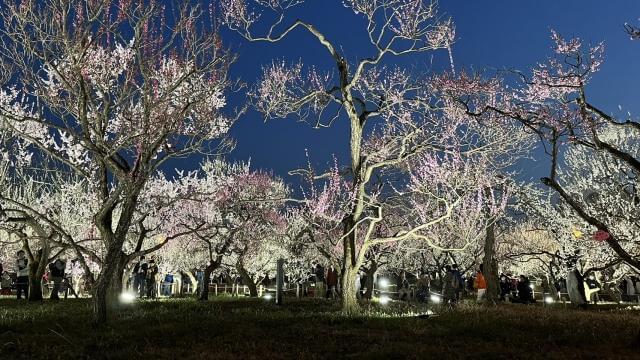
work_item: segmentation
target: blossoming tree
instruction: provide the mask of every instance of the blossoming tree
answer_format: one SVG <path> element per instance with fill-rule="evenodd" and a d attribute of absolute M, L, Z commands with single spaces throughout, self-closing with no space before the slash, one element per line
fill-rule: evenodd
<path fill-rule="evenodd" d="M 199 170 L 185 174 L 173 183 L 174 191 L 190 195 L 173 203 L 171 215 L 165 222 L 185 235 L 162 250 L 161 257 L 175 268 L 204 268 L 203 284 L 200 298 L 205 301 L 208 297 L 208 284 L 212 273 L 233 260 L 232 266 L 249 286 L 253 296 L 257 296 L 255 284 L 248 269 L 258 268 L 264 262 L 275 264 L 277 254 L 269 245 L 287 225 L 279 212 L 288 195 L 288 190 L 282 181 L 267 173 L 249 170 L 249 164 L 233 164 L 218 160 L 204 162 Z M 190 259 L 184 259 L 185 252 L 189 254 Z"/>
<path fill-rule="evenodd" d="M 516 72 L 519 83 L 515 86 L 506 86 L 506 81 L 497 77 L 489 79 L 477 77 L 459 85 L 465 95 L 449 93 L 459 101 L 462 111 L 477 117 L 501 115 L 514 119 L 540 138 L 540 143 L 550 158 L 549 176 L 542 178 L 541 182 L 555 191 L 562 201 L 590 227 L 590 231 L 611 248 L 620 259 L 636 269 L 640 268 L 638 253 L 630 247 L 636 237 L 633 231 L 638 225 L 636 219 L 637 175 L 640 170 L 640 161 L 635 140 L 640 130 L 640 123 L 630 116 L 618 116 L 597 106 L 588 96 L 590 80 L 599 70 L 603 62 L 604 45 L 601 43 L 585 47 L 579 39 L 566 40 L 553 31 L 554 55 L 532 69 L 530 73 Z M 633 39 L 637 36 L 637 31 L 632 27 L 627 28 Z"/>
<path fill-rule="evenodd" d="M 26 143 L 36 159 L 43 159 L 42 171 L 64 169 L 88 181 L 99 207 L 92 216 L 105 248 L 105 259 L 94 289 L 94 322 L 103 323 L 107 316 L 107 291 L 120 261 L 121 251 L 130 229 L 140 196 L 148 179 L 168 160 L 186 156 L 194 152 L 216 152 L 217 142 L 210 142 L 225 136 L 231 121 L 219 113 L 225 102 L 226 71 L 232 59 L 221 47 L 220 39 L 206 10 L 197 4 L 176 2 L 166 6 L 155 2 L 51 0 L 39 1 L 7 1 L 2 2 L 0 33 L 0 59 L 4 82 L 0 95 L 0 128 Z"/>
<path fill-rule="evenodd" d="M 480 204 L 486 196 L 478 186 L 491 187 L 495 179 L 490 171 L 471 171 L 472 154 L 480 156 L 484 149 L 495 149 L 508 138 L 502 131 L 485 132 L 459 113 L 446 111 L 450 104 L 439 101 L 441 80 L 392 65 L 395 59 L 444 49 L 450 52 L 455 32 L 451 21 L 438 15 L 435 4 L 421 0 L 347 0 L 343 5 L 364 20 L 366 42 L 370 45 L 371 53 L 356 60 L 348 59 L 345 51 L 312 24 L 300 19 L 288 22 L 288 10 L 303 5 L 304 1 L 279 0 L 271 1 L 225 0 L 221 2 L 222 21 L 248 41 L 277 43 L 293 31 L 302 30 L 319 43 L 333 63 L 332 69 L 322 72 L 301 62 L 290 66 L 283 61 L 274 61 L 264 67 L 262 77 L 253 92 L 255 107 L 268 118 L 295 116 L 320 128 L 344 120 L 349 123 L 349 162 L 343 169 L 337 165 L 331 171 L 309 174 L 313 180 L 328 181 L 323 190 L 307 198 L 308 211 L 331 229 L 340 229 L 340 236 L 333 243 L 339 242 L 342 250 L 341 263 L 341 281 L 343 289 L 355 289 L 355 277 L 372 245 L 420 239 L 429 244 L 436 244 L 425 232 L 431 226 L 451 216 L 456 207 L 473 198 Z M 378 231 L 392 208 L 400 205 L 408 205 L 403 215 L 407 222 L 390 234 Z M 343 296 L 343 311 L 349 313 L 358 310 L 355 291 L 344 291 Z M 257 25 L 272 15 L 272 21 L 266 27 Z"/>

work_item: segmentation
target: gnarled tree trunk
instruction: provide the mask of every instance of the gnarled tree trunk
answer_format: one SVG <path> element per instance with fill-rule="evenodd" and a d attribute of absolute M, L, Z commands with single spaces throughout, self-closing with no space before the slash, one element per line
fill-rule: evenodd
<path fill-rule="evenodd" d="M 486 297 L 487 301 L 496 302 L 499 298 L 499 284 L 497 264 L 495 257 L 495 223 L 492 221 L 486 229 L 486 235 L 484 247 L 483 272 L 487 285 Z"/>
<path fill-rule="evenodd" d="M 365 275 L 366 276 L 365 283 L 366 291 L 364 294 L 363 298 L 367 299 L 371 299 L 373 294 L 374 286 L 374 279 L 378 269 L 378 264 L 374 261 L 372 261 L 371 266 L 366 270 Z"/>
<path fill-rule="evenodd" d="M 29 274 L 28 277 L 28 301 L 39 301 L 43 300 L 42 285 L 42 279 L 46 269 L 49 255 L 49 248 L 46 244 L 42 249 L 37 250 L 29 262 L 28 269 Z"/>
<path fill-rule="evenodd" d="M 258 292 L 257 287 L 255 282 L 248 272 L 246 270 L 244 267 L 242 260 L 239 260 L 236 266 L 236 268 L 242 280 L 242 282 L 248 286 L 251 298 L 252 297 L 258 297 Z"/>
<path fill-rule="evenodd" d="M 209 286 L 211 275 L 211 274 L 217 267 L 212 266 L 215 264 L 210 264 L 212 265 L 207 266 L 204 271 L 202 283 L 202 289 L 199 296 L 198 300 L 204 300 L 204 301 L 208 300 L 209 292 Z"/>
<path fill-rule="evenodd" d="M 342 276 L 342 309 L 343 313 L 348 314 L 356 314 L 360 311 L 360 307 L 357 298 L 355 285 L 356 277 L 358 271 L 358 267 L 347 266 L 344 270 Z"/>
<path fill-rule="evenodd" d="M 124 252 L 120 251 L 118 259 L 116 263 L 116 267 L 111 277 L 110 283 L 107 289 L 107 297 L 106 301 L 107 305 L 110 309 L 114 309 L 120 307 L 119 298 L 123 290 L 124 273 L 128 260 L 128 259 Z"/>

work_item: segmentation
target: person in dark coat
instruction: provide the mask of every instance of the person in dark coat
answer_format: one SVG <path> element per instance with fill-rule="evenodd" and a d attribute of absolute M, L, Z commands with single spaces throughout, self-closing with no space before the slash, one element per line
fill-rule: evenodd
<path fill-rule="evenodd" d="M 147 269 L 147 264 L 144 256 L 140 256 L 140 260 L 136 264 L 133 269 L 134 283 L 134 291 L 138 293 L 141 299 L 145 294 L 145 290 Z"/>
<path fill-rule="evenodd" d="M 53 288 L 50 295 L 50 299 L 55 300 L 59 300 L 59 294 L 61 287 L 62 282 L 64 278 L 66 263 L 60 259 L 56 259 L 54 262 L 49 264 L 49 271 L 51 279 L 53 282 Z"/>
<path fill-rule="evenodd" d="M 327 272 L 326 282 L 327 284 L 327 297 L 331 296 L 334 300 L 337 296 L 338 274 L 336 269 L 334 266 L 330 266 Z"/>
<path fill-rule="evenodd" d="M 324 297 L 325 295 L 325 280 L 324 269 L 320 264 L 316 264 L 315 268 L 314 269 L 315 281 L 315 285 L 314 296 L 317 297 Z"/>
<path fill-rule="evenodd" d="M 155 261 L 155 255 L 152 255 L 147 267 L 146 280 L 146 291 L 147 297 L 155 299 L 157 296 L 157 291 L 156 278 L 159 271 L 158 266 Z"/>
<path fill-rule="evenodd" d="M 529 279 L 525 275 L 521 275 L 517 285 L 518 297 L 518 302 L 521 303 L 528 304 L 533 302 L 533 293 Z"/>
<path fill-rule="evenodd" d="M 464 281 L 461 272 L 460 272 L 457 264 L 454 264 L 450 267 L 452 268 L 452 272 L 454 277 L 457 282 L 457 286 L 455 290 L 456 294 L 456 301 L 460 301 L 462 298 L 462 296 L 464 288 Z"/>
<path fill-rule="evenodd" d="M 444 304 L 455 303 L 456 301 L 456 288 L 457 280 L 454 274 L 450 265 L 445 265 L 445 274 L 442 281 L 442 294 Z"/>
<path fill-rule="evenodd" d="M 508 302 L 511 295 L 511 285 L 506 275 L 502 274 L 500 277 L 500 300 Z"/>

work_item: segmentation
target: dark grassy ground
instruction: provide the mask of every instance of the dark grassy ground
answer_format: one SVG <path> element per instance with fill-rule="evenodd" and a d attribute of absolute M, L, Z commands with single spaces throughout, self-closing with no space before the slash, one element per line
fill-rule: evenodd
<path fill-rule="evenodd" d="M 640 313 L 632 310 L 576 310 L 535 306 L 502 305 L 497 307 L 462 305 L 456 310 L 443 312 L 429 318 L 393 315 L 424 309 L 394 305 L 386 308 L 368 307 L 365 315 L 358 317 L 340 317 L 337 305 L 327 301 L 291 300 L 282 308 L 258 299 L 231 299 L 219 298 L 206 303 L 188 299 L 156 302 L 143 302 L 115 314 L 108 325 L 99 329 L 89 326 L 90 304 L 86 299 L 34 304 L 7 299 L 0 300 L 0 359 L 37 359 L 41 358 L 88 359 L 201 359 L 356 358 L 379 359 L 414 358 L 418 359 L 459 358 L 511 359 L 516 358 L 640 358 Z"/>

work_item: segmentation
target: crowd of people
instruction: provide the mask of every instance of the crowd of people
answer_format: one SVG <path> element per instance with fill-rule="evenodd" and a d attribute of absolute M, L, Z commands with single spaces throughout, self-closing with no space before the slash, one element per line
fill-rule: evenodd
<path fill-rule="evenodd" d="M 41 288 L 43 296 L 48 296 L 51 300 L 56 300 L 60 299 L 60 293 L 66 299 L 69 294 L 79 298 L 77 287 L 74 287 L 74 278 L 72 275 L 72 270 L 76 263 L 75 259 L 68 263 L 63 258 L 57 258 L 46 266 L 45 271 L 41 279 Z M 11 295 L 14 289 L 17 299 L 29 298 L 29 278 L 30 274 L 29 265 L 29 260 L 23 250 L 19 250 L 16 254 L 15 266 L 13 267 L 14 273 L 4 269 L 3 264 L 0 263 L 0 295 Z M 76 283 L 80 281 L 77 278 Z"/>
<path fill-rule="evenodd" d="M 392 293 L 400 300 L 429 301 L 434 294 L 445 304 L 455 304 L 463 298 L 473 297 L 478 303 L 486 300 L 487 282 L 482 263 L 475 272 L 464 274 L 457 264 L 445 265 L 443 273 L 438 272 L 413 274 L 402 271 L 397 277 L 396 288 Z M 597 303 L 605 293 L 612 301 L 623 302 L 635 302 L 640 300 L 640 278 L 634 275 L 626 276 L 618 282 L 598 280 L 593 272 L 584 277 L 575 269 L 564 277 L 560 277 L 550 284 L 544 277 L 539 283 L 540 293 L 562 301 L 565 295 L 572 303 L 577 299 L 577 304 Z M 195 270 L 195 280 L 192 274 L 185 276 L 179 271 L 161 273 L 155 255 L 151 255 L 148 261 L 143 255 L 132 265 L 126 288 L 141 298 L 155 299 L 159 296 L 169 296 L 183 293 L 183 287 L 191 285 L 194 279 L 197 283 L 198 293 L 203 285 L 203 269 Z M 62 293 L 65 299 L 70 295 L 78 297 L 89 293 L 88 285 L 82 276 L 73 276 L 74 270 L 79 268 L 76 258 L 68 262 L 62 258 L 57 258 L 46 266 L 46 270 L 42 278 L 42 293 L 52 299 L 57 301 Z M 14 295 L 19 299 L 29 297 L 29 259 L 22 249 L 16 254 L 15 263 L 10 273 L 0 262 L 0 295 Z M 304 286 L 301 295 L 335 299 L 341 296 L 342 290 L 339 270 L 332 264 L 326 268 L 317 262 L 311 269 L 311 286 Z M 515 277 L 509 274 L 500 274 L 498 283 L 499 301 L 528 304 L 536 302 L 533 283 L 526 274 Z M 384 286 L 375 280 L 368 279 L 365 273 L 357 272 L 354 291 L 359 299 L 366 295 L 370 298 L 373 292 L 368 286 L 376 288 L 379 294 L 386 291 Z M 211 281 L 242 283 L 241 279 L 232 279 L 228 276 L 220 275 Z M 267 287 L 270 280 L 266 274 L 261 283 Z"/>
<path fill-rule="evenodd" d="M 430 301 L 431 295 L 446 304 L 455 304 L 463 298 L 473 297 L 476 302 L 482 302 L 486 300 L 487 290 L 487 280 L 484 273 L 484 267 L 482 263 L 474 273 L 464 274 L 457 264 L 444 265 L 444 276 L 438 272 L 428 273 L 424 272 L 414 277 L 416 282 L 412 285 L 405 273 L 400 276 L 401 280 L 397 287 L 397 296 L 399 300 L 408 300 L 413 296 L 418 301 L 423 302 Z M 527 304 L 535 302 L 532 283 L 527 276 L 523 275 L 516 278 L 502 273 L 499 277 L 499 299 L 505 302 L 522 303 Z"/>
<path fill-rule="evenodd" d="M 159 293 L 158 289 L 160 278 L 158 265 L 157 264 L 155 255 L 152 255 L 147 263 L 145 256 L 141 256 L 134 266 L 129 280 L 128 284 L 132 291 L 137 294 L 141 298 L 146 297 L 152 299 L 157 298 Z"/>

